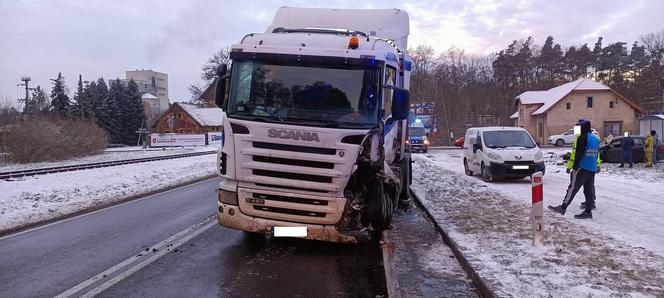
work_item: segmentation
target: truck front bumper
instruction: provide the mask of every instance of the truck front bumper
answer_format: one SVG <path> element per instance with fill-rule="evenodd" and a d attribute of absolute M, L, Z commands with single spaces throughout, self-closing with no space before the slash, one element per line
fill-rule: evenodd
<path fill-rule="evenodd" d="M 250 216 L 241 212 L 238 206 L 218 203 L 217 215 L 219 224 L 229 228 L 251 232 L 260 233 L 268 235 L 272 235 L 274 227 L 307 227 L 307 235 L 304 239 L 346 243 L 359 243 L 358 238 L 351 235 L 343 234 L 333 225 L 327 225 L 305 224 L 268 219 Z"/>

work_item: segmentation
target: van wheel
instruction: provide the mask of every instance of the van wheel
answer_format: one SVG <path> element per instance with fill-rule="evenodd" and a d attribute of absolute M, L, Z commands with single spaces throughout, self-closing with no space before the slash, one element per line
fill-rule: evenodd
<path fill-rule="evenodd" d="M 468 164 L 466 159 L 464 159 L 464 166 L 465 174 L 468 176 L 473 176 L 473 172 L 469 169 Z"/>
<path fill-rule="evenodd" d="M 487 182 L 491 182 L 495 180 L 494 179 L 490 172 L 489 168 L 484 165 L 484 163 L 482 163 L 481 167 L 482 177 L 483 181 Z"/>
<path fill-rule="evenodd" d="M 555 145 L 560 147 L 563 146 L 564 146 L 565 142 L 563 139 L 558 139 L 557 141 L 556 139 Z"/>

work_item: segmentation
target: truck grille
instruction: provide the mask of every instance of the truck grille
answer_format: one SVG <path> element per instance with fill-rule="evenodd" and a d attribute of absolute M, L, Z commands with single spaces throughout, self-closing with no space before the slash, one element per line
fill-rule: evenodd
<path fill-rule="evenodd" d="M 251 216 L 302 223 L 327 224 L 334 224 L 339 221 L 345 202 L 345 198 L 321 197 L 317 197 L 303 194 L 283 193 L 274 191 L 262 190 L 253 191 L 248 189 L 240 188 L 238 190 L 240 209 L 245 213 Z"/>
<path fill-rule="evenodd" d="M 268 170 L 263 170 L 255 169 L 251 171 L 255 175 L 260 176 L 264 176 L 277 178 L 306 181 L 324 183 L 332 183 L 332 177 L 328 177 L 324 176 L 307 174 L 301 174 L 289 172 L 274 171 Z"/>

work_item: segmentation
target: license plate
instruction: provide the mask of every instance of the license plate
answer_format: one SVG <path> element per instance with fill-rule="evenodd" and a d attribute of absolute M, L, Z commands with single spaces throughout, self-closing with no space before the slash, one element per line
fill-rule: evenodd
<path fill-rule="evenodd" d="M 525 165 L 516 165 L 512 167 L 512 168 L 516 170 L 520 170 L 529 169 L 529 166 Z"/>
<path fill-rule="evenodd" d="M 307 235 L 307 228 L 306 226 L 304 227 L 274 227 L 273 230 L 273 236 L 276 237 L 306 237 Z"/>

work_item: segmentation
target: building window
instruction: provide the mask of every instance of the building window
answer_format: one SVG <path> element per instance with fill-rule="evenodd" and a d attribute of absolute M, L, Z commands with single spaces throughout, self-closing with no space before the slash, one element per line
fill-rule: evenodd
<path fill-rule="evenodd" d="M 593 97 L 587 97 L 587 108 L 593 108 Z"/>
<path fill-rule="evenodd" d="M 615 101 L 609 101 L 609 106 L 610 108 L 614 108 L 615 106 Z"/>
<path fill-rule="evenodd" d="M 608 136 L 610 134 L 614 136 L 618 136 L 622 134 L 622 122 L 620 121 L 606 121 L 608 122 L 604 122 L 604 126 L 603 128 L 604 136 Z"/>
<path fill-rule="evenodd" d="M 571 104 L 572 103 L 568 102 L 566 104 L 566 109 L 569 110 L 571 109 Z"/>

